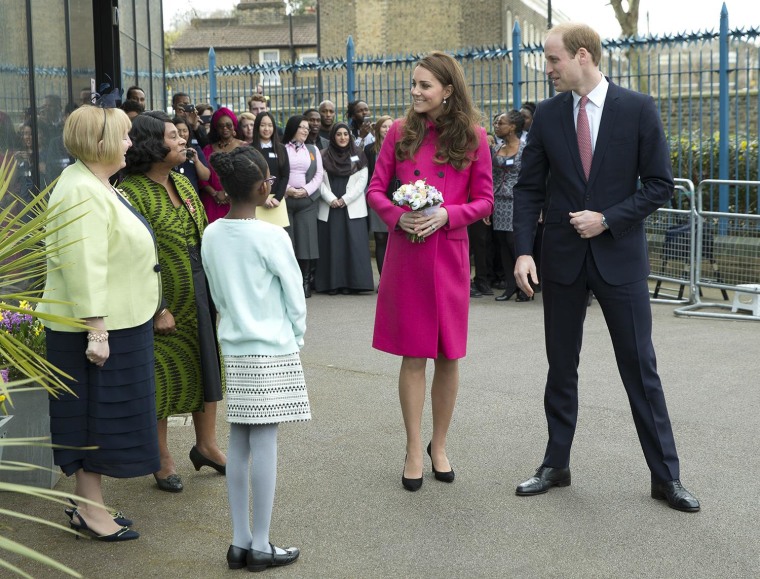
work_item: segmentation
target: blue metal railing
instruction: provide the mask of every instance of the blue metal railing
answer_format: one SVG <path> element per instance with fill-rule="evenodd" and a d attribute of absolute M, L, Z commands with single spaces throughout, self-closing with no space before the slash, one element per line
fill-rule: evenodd
<path fill-rule="evenodd" d="M 717 212 L 735 209 L 758 213 L 757 203 L 747 187 L 725 185 L 725 179 L 756 180 L 760 172 L 757 137 L 760 132 L 760 27 L 729 30 L 726 6 L 721 10 L 719 30 L 604 40 L 602 69 L 615 83 L 653 95 L 660 110 L 673 153 L 674 174 L 696 182 L 720 176 L 724 183 L 705 191 L 706 205 Z M 254 86 L 262 84 L 278 123 L 284 123 L 287 117 L 328 98 L 334 102 L 338 111 L 345 110 L 347 103 L 357 98 L 367 101 L 375 115 L 402 116 L 409 104 L 408 89 L 411 72 L 421 54 L 368 56 L 356 55 L 352 38 L 347 39 L 345 58 L 332 58 L 304 63 L 277 63 L 216 67 L 206 70 L 170 71 L 167 75 L 168 89 L 188 92 L 195 101 L 222 104 L 241 111 Z M 487 125 L 496 113 L 520 106 L 524 100 L 540 100 L 550 96 L 550 86 L 544 74 L 543 49 L 541 45 L 522 45 L 521 28 L 515 22 L 511 45 L 463 49 L 452 53 L 462 65 L 475 100 L 483 114 L 483 122 Z"/>

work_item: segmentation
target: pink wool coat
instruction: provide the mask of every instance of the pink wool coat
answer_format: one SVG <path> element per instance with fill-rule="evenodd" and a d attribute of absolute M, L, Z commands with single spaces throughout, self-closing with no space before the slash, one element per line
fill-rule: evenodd
<path fill-rule="evenodd" d="M 437 135 L 434 125 L 429 123 L 426 137 L 413 160 L 396 161 L 394 144 L 400 139 L 403 120 L 394 121 L 383 143 L 367 193 L 367 201 L 388 226 L 389 236 L 377 304 L 373 343 L 374 348 L 392 354 L 411 357 L 456 359 L 465 357 L 468 325 L 470 273 L 467 225 L 492 214 L 493 194 L 491 159 L 485 131 L 479 128 L 480 142 L 471 164 L 460 171 L 448 164 L 436 164 L 433 160 Z M 397 224 L 402 213 L 410 209 L 395 206 L 385 193 L 395 176 L 403 184 L 422 179 L 442 192 L 449 220 L 445 226 L 428 237 L 424 243 L 411 243 Z"/>

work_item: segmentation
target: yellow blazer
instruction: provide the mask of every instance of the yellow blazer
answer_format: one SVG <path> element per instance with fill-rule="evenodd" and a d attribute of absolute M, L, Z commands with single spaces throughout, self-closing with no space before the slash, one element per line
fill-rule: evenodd
<path fill-rule="evenodd" d="M 54 216 L 48 228 L 50 233 L 46 240 L 48 248 L 71 244 L 48 257 L 44 297 L 69 302 L 65 304 L 40 303 L 37 311 L 79 318 L 104 317 L 107 330 L 136 327 L 148 321 L 157 311 L 161 298 L 161 287 L 157 253 L 152 233 L 116 195 L 108 191 L 80 160 L 63 171 L 50 197 L 49 205 Z M 70 327 L 46 321 L 45 325 L 53 330 L 66 331 L 79 331 Z M 54 230 L 80 214 L 81 217 L 58 231 Z"/>

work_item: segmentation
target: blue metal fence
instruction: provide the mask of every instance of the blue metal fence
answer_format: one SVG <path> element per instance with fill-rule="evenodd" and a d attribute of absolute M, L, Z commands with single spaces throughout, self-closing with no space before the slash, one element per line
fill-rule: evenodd
<path fill-rule="evenodd" d="M 757 181 L 760 170 L 758 147 L 760 96 L 760 27 L 728 30 L 728 15 L 724 6 L 718 31 L 705 31 L 657 36 L 604 40 L 602 70 L 616 83 L 654 96 L 671 143 L 675 176 L 698 182 L 712 178 Z M 246 100 L 258 85 L 262 85 L 278 124 L 327 98 L 335 103 L 339 115 L 355 97 L 366 101 L 374 115 L 402 116 L 409 104 L 408 83 L 419 54 L 364 56 L 354 54 L 352 40 L 348 38 L 346 57 L 307 62 L 215 67 L 200 70 L 168 71 L 167 90 L 188 92 L 194 101 L 227 106 L 238 112 L 246 109 Z M 483 124 L 490 130 L 490 121 L 496 113 L 520 106 L 523 101 L 536 101 L 549 97 L 551 89 L 544 72 L 543 46 L 521 44 L 520 28 L 516 23 L 513 33 L 513 45 L 465 49 L 452 53 L 462 65 L 475 100 L 483 114 Z M 706 206 L 713 210 L 758 213 L 757 201 L 748 187 L 716 185 L 716 190 L 706 190 Z"/>

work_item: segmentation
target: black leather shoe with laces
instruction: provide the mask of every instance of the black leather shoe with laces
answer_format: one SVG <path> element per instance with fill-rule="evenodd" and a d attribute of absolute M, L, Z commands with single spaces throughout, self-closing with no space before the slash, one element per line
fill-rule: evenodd
<path fill-rule="evenodd" d="M 652 482 L 651 489 L 651 497 L 660 500 L 666 500 L 671 508 L 686 512 L 696 512 L 700 510 L 700 504 L 697 498 L 693 496 L 690 492 L 683 487 L 679 479 L 662 482 Z"/>
<path fill-rule="evenodd" d="M 571 485 L 571 474 L 569 468 L 556 468 L 541 465 L 537 470 L 535 475 L 526 481 L 517 486 L 516 493 L 519 496 L 529 496 L 546 493 L 553 486 L 563 487 Z"/>

